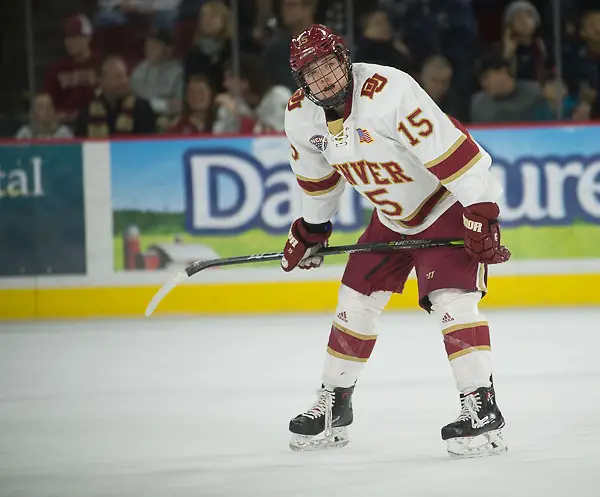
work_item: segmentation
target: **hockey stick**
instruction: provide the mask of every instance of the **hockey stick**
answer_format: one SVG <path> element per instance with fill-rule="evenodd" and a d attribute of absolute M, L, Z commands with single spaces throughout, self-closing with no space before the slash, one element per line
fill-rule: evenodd
<path fill-rule="evenodd" d="M 224 258 L 200 261 L 196 261 L 163 285 L 154 296 L 146 308 L 145 315 L 150 316 L 164 297 L 181 282 L 201 271 L 213 267 L 218 267 L 251 263 L 281 260 L 284 252 L 277 252 Z M 464 241 L 455 239 L 407 239 L 390 242 L 379 242 L 326 247 L 321 249 L 313 255 L 334 255 L 367 252 L 390 251 L 405 249 L 417 249 L 454 246 L 460 247 L 464 246 Z"/>

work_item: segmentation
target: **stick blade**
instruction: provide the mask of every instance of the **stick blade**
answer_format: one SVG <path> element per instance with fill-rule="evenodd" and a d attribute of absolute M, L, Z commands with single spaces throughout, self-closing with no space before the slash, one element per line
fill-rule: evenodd
<path fill-rule="evenodd" d="M 163 285 L 152 298 L 147 307 L 145 312 L 145 316 L 148 317 L 153 313 L 159 304 L 169 292 L 177 286 L 181 282 L 188 278 L 187 272 L 183 271 L 178 273 L 171 279 L 164 284 Z"/>

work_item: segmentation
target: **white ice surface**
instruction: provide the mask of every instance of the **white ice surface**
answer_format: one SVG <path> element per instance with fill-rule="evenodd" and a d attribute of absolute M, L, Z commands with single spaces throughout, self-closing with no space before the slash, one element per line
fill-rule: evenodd
<path fill-rule="evenodd" d="M 147 320 L 0 324 L 0 497 L 142 497 L 283 496 L 506 497 L 598 497 L 600 493 L 600 309 L 487 312 L 491 323 L 497 398 L 507 420 L 505 435 L 510 451 L 502 456 L 470 460 L 449 460 L 439 434 L 440 427 L 457 416 L 458 402 L 437 324 L 424 313 L 386 313 L 381 323 L 381 336 L 354 394 L 355 419 L 348 448 L 318 453 L 296 453 L 288 450 L 288 419 L 311 405 L 318 386 L 331 315 L 173 319 L 153 318 Z"/>

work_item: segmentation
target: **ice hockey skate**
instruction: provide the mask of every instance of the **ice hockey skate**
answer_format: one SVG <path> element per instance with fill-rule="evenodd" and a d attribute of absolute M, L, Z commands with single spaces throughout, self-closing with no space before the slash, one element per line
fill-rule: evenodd
<path fill-rule="evenodd" d="M 293 435 L 290 441 L 290 449 L 298 451 L 307 451 L 343 447 L 349 443 L 347 428 L 353 421 L 352 396 L 354 387 L 344 388 L 336 388 L 330 391 L 323 387 L 317 391 L 318 399 L 312 408 L 290 420 L 289 428 Z"/>
<path fill-rule="evenodd" d="M 467 458 L 501 454 L 507 450 L 501 431 L 505 424 L 504 418 L 497 406 L 493 387 L 481 387 L 473 392 L 460 395 L 461 405 L 461 412 L 455 421 L 443 427 L 441 431 L 442 439 L 447 442 L 447 449 L 450 456 L 458 458 Z"/>

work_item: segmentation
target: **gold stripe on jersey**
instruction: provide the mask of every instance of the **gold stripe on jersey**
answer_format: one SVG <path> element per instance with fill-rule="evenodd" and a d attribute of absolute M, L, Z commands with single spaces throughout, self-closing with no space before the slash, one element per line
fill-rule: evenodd
<path fill-rule="evenodd" d="M 305 190 L 304 191 L 307 195 L 314 196 L 321 196 L 331 192 L 338 186 L 341 181 L 340 177 L 335 184 L 331 187 L 327 189 L 312 192 Z"/>
<path fill-rule="evenodd" d="M 440 181 L 443 186 L 457 179 L 464 174 L 474 166 L 482 157 L 482 153 L 478 152 L 467 164 L 458 171 L 450 176 Z"/>
<path fill-rule="evenodd" d="M 431 199 L 438 194 L 443 185 L 439 185 L 433 193 L 423 200 L 411 215 L 401 219 L 389 219 L 394 223 L 403 228 L 409 229 L 419 225 L 427 217 L 434 207 L 451 195 L 450 191 L 444 192 L 434 204 L 428 205 Z M 410 223 L 420 216 L 423 218 L 418 221 L 420 222 Z"/>
<path fill-rule="evenodd" d="M 319 196 L 324 195 L 334 190 L 339 185 L 342 180 L 342 176 L 336 171 L 334 171 L 330 174 L 322 178 L 318 179 L 305 178 L 301 176 L 297 175 L 297 181 L 299 185 L 306 194 L 312 196 Z"/>
<path fill-rule="evenodd" d="M 453 154 L 467 138 L 463 133 L 452 146 L 445 152 L 438 157 L 426 163 L 425 166 L 428 170 L 433 167 L 445 160 Z"/>
<path fill-rule="evenodd" d="M 428 196 L 427 196 L 415 210 L 413 213 L 408 216 L 401 219 L 401 221 L 406 222 L 410 221 L 416 217 L 419 213 L 423 207 L 425 203 L 427 203 L 432 197 L 436 195 L 443 186 L 441 184 Z M 447 194 L 451 193 L 448 190 Z"/>
<path fill-rule="evenodd" d="M 303 175 L 296 174 L 296 177 L 303 182 L 318 183 L 328 180 L 328 179 L 337 174 L 340 174 L 335 170 L 331 170 L 333 171 L 329 174 L 320 178 L 310 178 L 302 176 Z"/>

